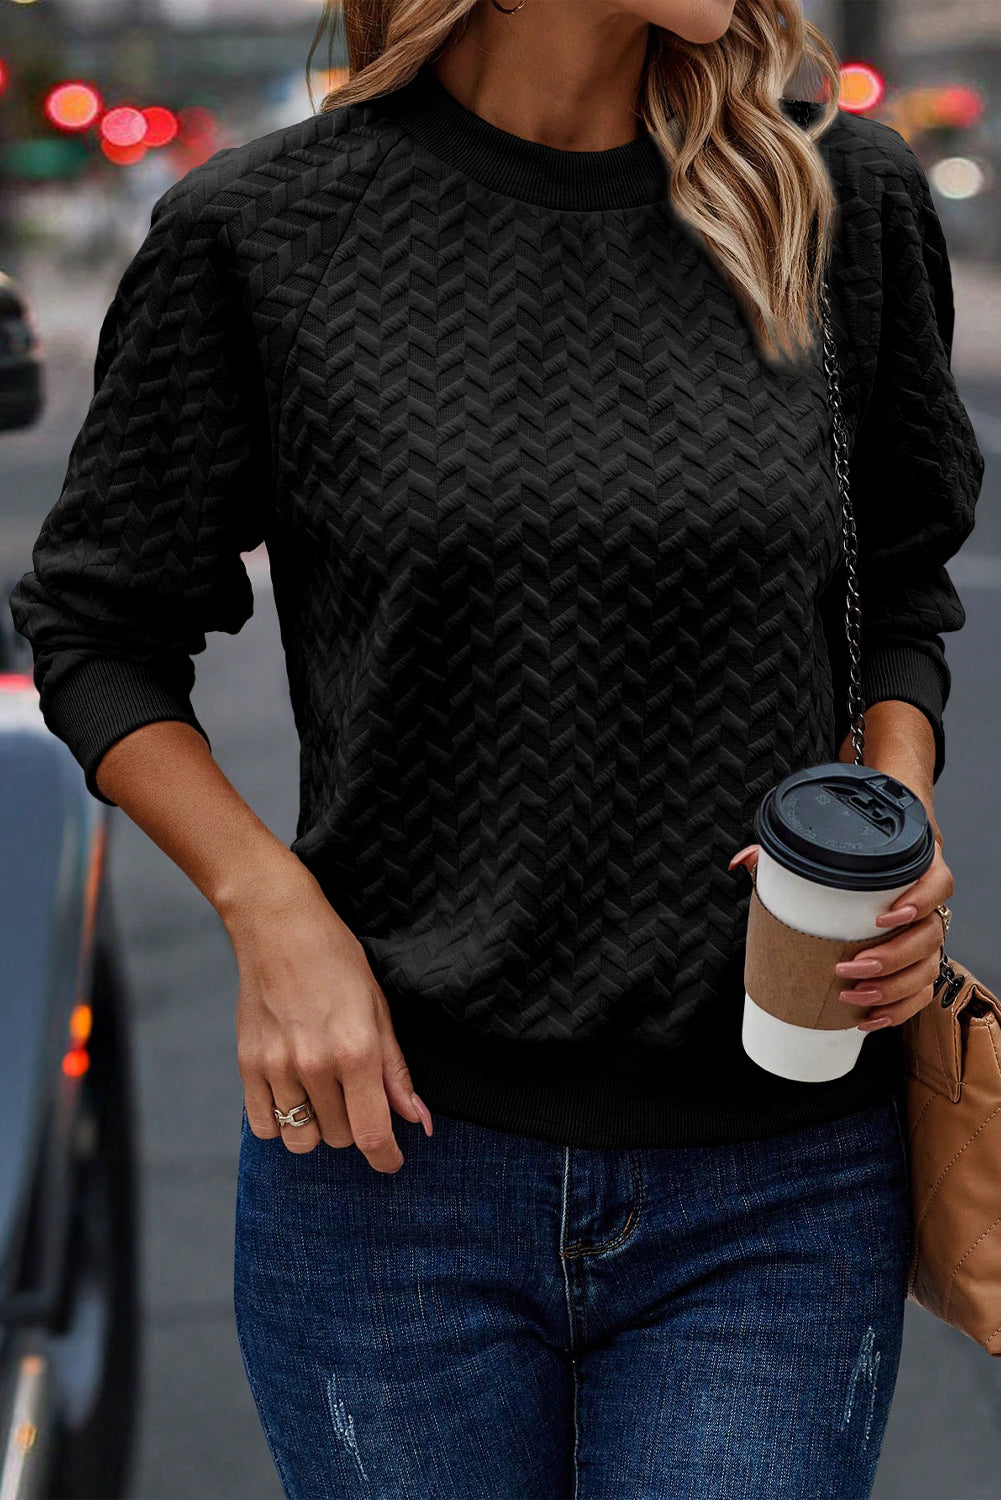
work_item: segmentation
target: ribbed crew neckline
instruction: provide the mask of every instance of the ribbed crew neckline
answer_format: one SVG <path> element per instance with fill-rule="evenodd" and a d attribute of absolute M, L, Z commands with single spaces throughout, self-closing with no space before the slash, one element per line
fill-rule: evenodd
<path fill-rule="evenodd" d="M 445 87 L 427 62 L 407 84 L 380 99 L 416 143 L 483 186 L 506 195 L 555 209 L 594 210 L 636 207 L 665 200 L 669 169 L 650 131 L 629 142 L 600 151 L 571 151 L 536 142 L 499 128 L 466 107 Z"/>

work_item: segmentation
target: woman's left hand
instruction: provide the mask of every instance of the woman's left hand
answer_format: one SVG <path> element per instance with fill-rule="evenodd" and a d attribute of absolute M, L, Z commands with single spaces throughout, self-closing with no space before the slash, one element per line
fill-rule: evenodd
<path fill-rule="evenodd" d="M 853 959 L 835 965 L 835 973 L 846 982 L 840 998 L 846 1004 L 864 1008 L 864 1017 L 859 1023 L 859 1029 L 868 1031 L 902 1023 L 931 1003 L 934 985 L 938 978 L 943 941 L 943 919 L 935 907 L 948 901 L 954 891 L 953 875 L 943 857 L 941 843 L 936 839 L 935 856 L 927 871 L 893 903 L 889 911 L 876 917 L 876 926 L 892 928 L 901 925 L 904 930 L 873 948 L 861 950 Z M 740 862 L 751 868 L 756 863 L 759 846 L 755 844 L 740 851 L 731 861 L 730 868 Z"/>

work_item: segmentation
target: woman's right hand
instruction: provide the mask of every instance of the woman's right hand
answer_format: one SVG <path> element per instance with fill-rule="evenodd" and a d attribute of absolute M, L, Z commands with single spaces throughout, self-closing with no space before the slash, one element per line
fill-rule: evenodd
<path fill-rule="evenodd" d="M 356 1144 L 377 1171 L 395 1173 L 404 1162 L 392 1129 L 390 1108 L 432 1133 L 430 1114 L 414 1094 L 407 1064 L 394 1035 L 387 1000 L 371 971 L 363 947 L 331 907 L 318 882 L 296 855 L 269 830 L 220 769 L 203 732 L 186 722 L 164 718 L 125 734 L 104 753 L 96 772 L 100 792 L 121 809 L 184 871 L 215 909 L 228 932 L 238 962 L 237 1051 L 250 1129 L 261 1139 L 279 1135 L 291 1151 L 309 1151 L 323 1141 L 332 1147 Z M 276 1105 L 285 1113 L 308 1096 L 314 1118 L 304 1125 L 279 1127 L 272 1108 Z"/>
<path fill-rule="evenodd" d="M 431 1135 L 431 1116 L 414 1092 L 406 1062 L 395 1036 L 386 997 L 372 974 L 363 947 L 331 907 L 313 876 L 296 860 L 294 867 L 284 858 L 257 885 L 259 895 L 221 913 L 238 961 L 237 1053 L 250 1129 L 260 1139 L 280 1134 L 288 1150 L 305 1153 L 322 1141 L 334 1148 L 356 1144 L 375 1170 L 395 1174 L 404 1160 L 392 1128 L 390 1107 Z M 306 1125 L 278 1127 L 273 1104 L 285 1113 L 308 1096 L 313 1116 Z"/>

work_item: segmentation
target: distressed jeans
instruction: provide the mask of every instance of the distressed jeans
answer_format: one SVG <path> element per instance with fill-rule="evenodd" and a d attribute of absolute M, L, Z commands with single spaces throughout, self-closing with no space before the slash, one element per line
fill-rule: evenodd
<path fill-rule="evenodd" d="M 899 1097 L 820 1126 L 732 1145 L 630 1149 L 567 1148 L 461 1121 L 433 1111 L 433 1135 L 393 1114 L 405 1165 L 394 1176 L 375 1172 L 355 1146 L 291 1154 L 279 1139 L 258 1140 L 244 1117 L 237 1188 L 234 1308 L 245 1367 L 269 1448 L 288 1500 L 378 1497 L 382 1500 L 845 1500 L 870 1496 L 898 1369 L 910 1244 L 906 1148 Z"/>

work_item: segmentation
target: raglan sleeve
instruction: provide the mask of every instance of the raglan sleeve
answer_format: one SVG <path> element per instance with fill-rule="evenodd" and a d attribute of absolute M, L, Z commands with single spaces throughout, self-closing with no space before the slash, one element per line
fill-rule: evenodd
<path fill-rule="evenodd" d="M 954 312 L 952 277 L 945 237 L 923 169 L 908 144 L 899 137 L 897 168 L 887 177 L 882 206 L 882 309 L 874 383 L 854 441 L 849 475 L 858 535 L 861 624 L 861 687 L 865 707 L 884 700 L 905 700 L 920 709 L 930 721 L 936 742 L 933 781 L 941 775 L 945 759 L 943 714 L 952 683 L 942 635 L 963 627 L 966 613 L 945 565 L 971 533 L 985 464 L 951 370 Z"/>
<path fill-rule="evenodd" d="M 8 598 L 15 627 L 31 644 L 42 717 L 80 763 L 89 791 L 107 805 L 116 805 L 96 786 L 95 771 L 114 742 L 148 723 L 166 719 L 190 723 L 212 745 L 191 704 L 195 655 L 205 649 L 207 631 L 238 632 L 253 612 L 253 589 L 241 556 L 262 542 L 270 490 L 270 445 L 262 366 L 226 247 L 225 220 L 182 179 L 156 201 L 147 235 L 122 276 L 98 335 L 92 400 L 72 447 L 61 492 L 43 521 L 32 551 L 32 569 L 19 578 Z"/>

